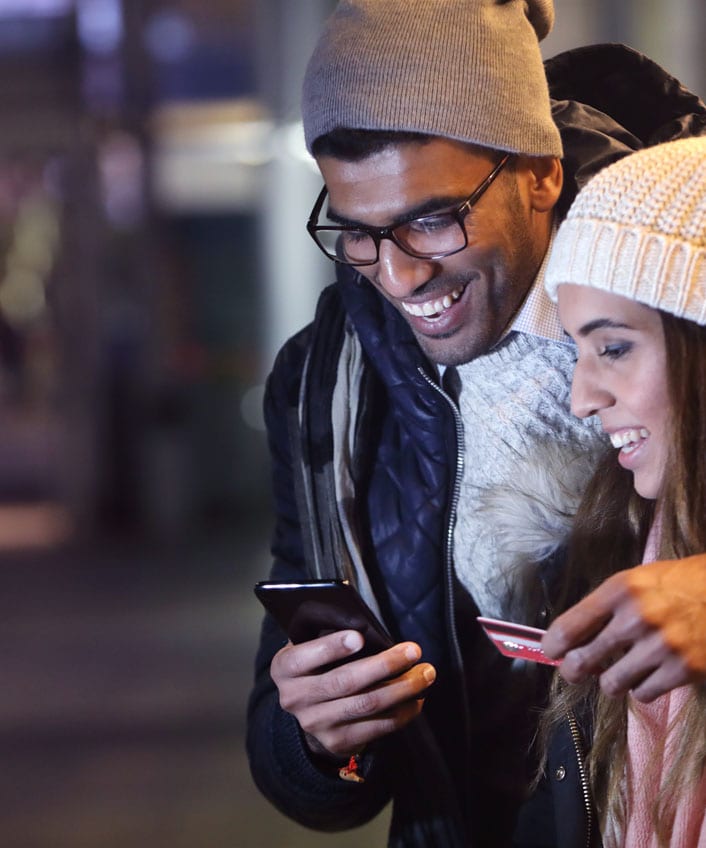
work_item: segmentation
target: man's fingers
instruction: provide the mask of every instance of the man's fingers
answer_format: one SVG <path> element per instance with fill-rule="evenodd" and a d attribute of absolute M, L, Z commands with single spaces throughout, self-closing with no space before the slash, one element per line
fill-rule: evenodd
<path fill-rule="evenodd" d="M 320 748 L 337 756 L 348 754 L 377 739 L 402 727 L 418 714 L 422 708 L 424 694 L 436 677 L 435 669 L 429 663 L 420 663 L 421 649 L 416 643 L 408 642 L 398 644 L 373 656 L 356 658 L 355 653 L 362 645 L 362 637 L 356 631 L 342 631 L 296 645 L 288 644 L 276 654 L 271 665 L 271 676 L 278 688 L 281 707 L 296 718 L 314 750 Z M 347 657 L 348 661 L 326 671 L 327 665 Z"/>
<path fill-rule="evenodd" d="M 372 688 L 338 700 L 322 701 L 315 697 L 309 706 L 299 711 L 297 718 L 304 731 L 318 740 L 329 752 L 339 755 L 354 750 L 356 745 L 366 744 L 397 730 L 417 715 L 422 707 L 424 693 L 434 680 L 436 675 L 435 668 L 422 662 L 395 679 L 387 680 Z"/>
<path fill-rule="evenodd" d="M 689 683 L 692 677 L 687 666 L 681 657 L 670 650 L 659 631 L 651 630 L 636 640 L 627 652 L 612 662 L 606 661 L 606 667 L 600 675 L 600 686 L 604 693 L 612 698 L 631 692 L 638 701 L 649 702 L 674 688 Z M 569 661 L 574 653 L 580 653 L 583 649 L 570 653 L 561 668 L 561 673 L 574 683 L 586 676 L 588 664 L 582 670 L 586 673 L 581 674 Z M 568 662 L 568 669 L 563 668 Z"/>
<path fill-rule="evenodd" d="M 315 732 L 307 732 L 307 738 L 322 747 L 324 751 L 336 757 L 347 757 L 380 739 L 401 729 L 420 714 L 423 706 L 423 700 L 413 700 L 401 703 L 392 710 L 366 719 L 361 719 L 356 722 L 318 729 L 314 728 Z"/>
<path fill-rule="evenodd" d="M 420 697 L 436 678 L 435 668 L 427 663 L 421 663 L 391 679 L 376 679 L 374 683 L 361 687 L 356 668 L 345 666 L 322 675 L 306 680 L 307 701 L 298 712 L 299 719 L 303 724 L 305 712 L 315 710 L 317 714 L 326 715 L 332 723 L 352 722 L 381 713 L 405 701 Z M 291 712 L 297 710 L 298 704 L 290 704 L 281 696 L 282 707 Z"/>
<path fill-rule="evenodd" d="M 648 703 L 673 689 L 688 684 L 694 677 L 681 657 L 675 654 L 670 654 L 668 658 L 650 675 L 632 689 L 632 696 L 640 702 Z"/>
<path fill-rule="evenodd" d="M 622 572 L 611 577 L 583 599 L 560 616 L 551 625 L 542 639 L 542 651 L 551 658 L 560 658 L 590 639 L 609 621 L 615 610 L 629 595 L 622 574 Z"/>
<path fill-rule="evenodd" d="M 314 673 L 319 669 L 337 661 L 342 660 L 354 654 L 362 648 L 364 643 L 362 635 L 355 631 L 340 631 L 311 641 L 295 645 L 289 643 L 276 654 L 271 665 L 271 674 L 276 683 L 281 679 L 301 677 Z"/>
<path fill-rule="evenodd" d="M 570 683 L 578 683 L 591 674 L 600 674 L 600 684 L 606 694 L 615 696 L 631 691 L 638 700 L 650 701 L 673 688 L 701 679 L 706 675 L 706 632 L 704 606 L 706 602 L 706 563 L 703 557 L 693 557 L 685 560 L 656 562 L 617 573 L 555 621 L 544 636 L 542 647 L 548 657 L 563 658 L 560 672 Z"/>
<path fill-rule="evenodd" d="M 301 720 L 302 711 L 313 705 L 328 702 L 339 702 L 381 687 L 383 681 L 400 677 L 418 664 L 421 654 L 419 646 L 414 643 L 401 643 L 376 655 L 357 659 L 353 656 L 349 661 L 327 671 L 321 669 L 321 662 L 325 666 L 332 661 L 344 658 L 343 632 L 294 646 L 290 645 L 281 650 L 274 659 L 271 668 L 272 677 L 279 690 L 281 707 Z M 412 676 L 408 679 L 423 679 L 423 672 L 421 678 Z"/>
<path fill-rule="evenodd" d="M 692 676 L 682 657 L 670 650 L 659 631 L 651 631 L 646 637 L 640 640 L 620 659 L 608 668 L 600 677 L 601 688 L 609 696 L 625 695 L 629 690 L 638 701 L 648 702 L 677 687 L 691 682 Z"/>
<path fill-rule="evenodd" d="M 617 658 L 600 674 L 600 685 L 605 694 L 614 697 L 624 694 L 642 685 L 644 681 L 660 668 L 670 655 L 669 651 L 658 631 L 649 631 L 639 639 L 621 656 Z"/>
<path fill-rule="evenodd" d="M 630 587 L 639 605 L 645 620 L 662 632 L 665 642 L 669 644 L 674 654 L 680 655 L 684 663 L 691 671 L 693 680 L 706 679 L 706 555 L 701 554 L 680 560 L 656 561 L 631 570 Z"/>
<path fill-rule="evenodd" d="M 631 650 L 632 664 L 639 664 L 643 655 L 654 653 L 656 645 L 664 645 L 658 633 L 656 642 L 647 641 L 654 633 L 643 620 L 636 604 L 631 600 L 627 600 L 593 639 L 571 650 L 565 655 L 561 667 L 561 673 L 569 682 L 576 683 L 581 681 L 589 675 L 605 671 L 608 667 L 615 668 L 624 656 L 625 652 Z M 653 666 L 653 658 L 648 661 Z"/>

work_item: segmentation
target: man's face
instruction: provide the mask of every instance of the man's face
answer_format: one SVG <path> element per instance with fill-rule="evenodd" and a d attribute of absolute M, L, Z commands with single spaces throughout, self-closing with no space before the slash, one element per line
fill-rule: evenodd
<path fill-rule="evenodd" d="M 464 220 L 469 246 L 454 255 L 435 260 L 410 257 L 389 239 L 381 242 L 378 263 L 358 269 L 406 319 L 426 355 L 434 362 L 449 365 L 462 364 L 487 351 L 497 341 L 522 302 L 538 270 L 548 243 L 554 194 L 548 209 L 545 200 L 535 203 L 537 176 L 532 170 L 532 160 L 518 158 L 516 169 L 505 168 Z M 349 162 L 327 156 L 317 160 L 329 192 L 328 210 L 342 223 L 384 227 L 454 207 L 462 203 L 488 175 L 498 160 L 496 156 L 447 139 L 433 139 L 426 143 L 407 143 L 391 146 L 360 161 Z"/>

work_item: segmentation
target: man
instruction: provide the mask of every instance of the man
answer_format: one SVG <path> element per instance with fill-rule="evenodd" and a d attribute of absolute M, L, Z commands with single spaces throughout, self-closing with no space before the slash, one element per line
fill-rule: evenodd
<path fill-rule="evenodd" d="M 355 660 L 363 638 L 347 630 L 293 647 L 269 616 L 265 619 L 249 710 L 248 747 L 253 776 L 264 793 L 284 812 L 313 829 L 338 830 L 362 824 L 393 800 L 391 846 L 509 846 L 533 764 L 527 754 L 546 683 L 536 666 L 508 662 L 495 651 L 474 620 L 478 613 L 543 625 L 548 615 L 542 585 L 559 545 L 530 542 L 532 566 L 519 572 L 485 517 L 482 493 L 511 479 L 518 463 L 555 441 L 570 458 L 590 456 L 598 442 L 595 429 L 571 418 L 568 397 L 574 354 L 542 289 L 542 268 L 558 217 L 581 183 L 609 161 L 647 144 L 704 129 L 704 105 L 637 53 L 612 46 L 559 56 L 546 69 L 556 101 L 552 110 L 538 44 L 553 24 L 552 0 L 343 0 L 329 20 L 310 61 L 304 85 L 303 112 L 306 139 L 326 183 L 309 220 L 309 232 L 337 265 L 337 284 L 323 292 L 314 322 L 284 346 L 270 377 L 266 402 L 277 512 L 272 579 L 343 576 L 354 582 L 388 627 L 398 644 L 378 656 Z M 351 661 L 330 671 L 324 668 L 343 657 Z M 571 510 L 560 498 L 555 516 Z"/>

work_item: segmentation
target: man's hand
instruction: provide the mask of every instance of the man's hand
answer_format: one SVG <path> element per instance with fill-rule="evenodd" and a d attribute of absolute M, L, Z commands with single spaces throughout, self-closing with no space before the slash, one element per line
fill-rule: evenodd
<path fill-rule="evenodd" d="M 353 654 L 363 646 L 363 637 L 355 631 L 340 631 L 296 646 L 289 643 L 276 654 L 271 665 L 271 676 L 279 690 L 281 707 L 296 717 L 314 753 L 344 758 L 358 752 L 366 745 L 401 728 L 418 715 L 422 709 L 424 692 L 436 678 L 435 668 L 427 663 L 419 663 L 421 651 L 417 644 L 409 642 L 401 643 L 374 656 L 349 661 L 334 669 L 321 672 L 322 667 Z"/>
<path fill-rule="evenodd" d="M 593 592 L 558 618 L 549 628 L 542 642 L 543 651 L 552 658 L 564 657 L 559 671 L 570 682 L 579 682 L 591 674 L 600 674 L 600 686 L 606 694 L 616 696 L 630 691 L 640 701 L 649 702 L 668 691 L 684 684 L 706 679 L 706 554 L 679 560 L 658 561 L 620 572 L 610 577 Z"/>

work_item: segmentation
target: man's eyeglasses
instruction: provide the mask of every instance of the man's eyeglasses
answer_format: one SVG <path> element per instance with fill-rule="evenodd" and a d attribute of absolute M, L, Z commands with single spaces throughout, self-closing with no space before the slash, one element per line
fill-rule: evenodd
<path fill-rule="evenodd" d="M 327 194 L 327 187 L 323 188 L 313 208 L 307 224 L 307 230 L 322 251 L 331 259 L 344 264 L 360 266 L 372 265 L 378 262 L 380 242 L 385 239 L 393 241 L 399 248 L 412 257 L 426 259 L 437 259 L 452 255 L 463 250 L 468 244 L 468 237 L 464 223 L 466 216 L 487 190 L 510 158 L 509 152 L 498 163 L 473 193 L 456 208 L 424 216 L 389 227 L 349 226 L 317 223 Z"/>

